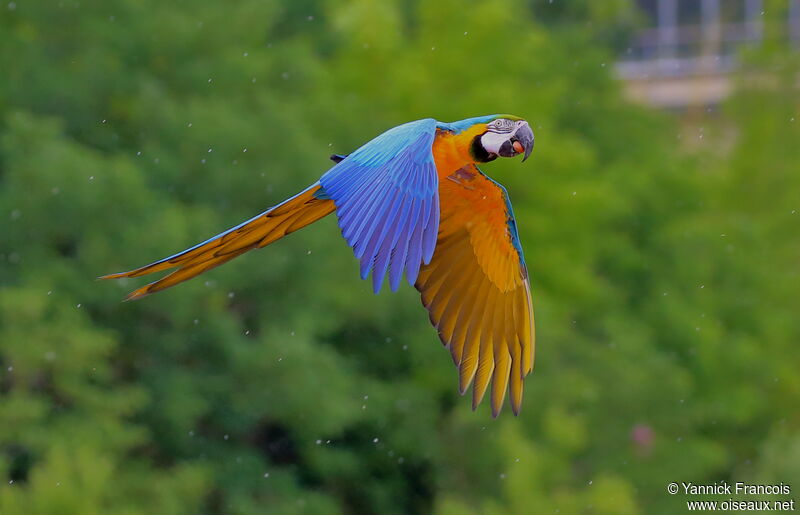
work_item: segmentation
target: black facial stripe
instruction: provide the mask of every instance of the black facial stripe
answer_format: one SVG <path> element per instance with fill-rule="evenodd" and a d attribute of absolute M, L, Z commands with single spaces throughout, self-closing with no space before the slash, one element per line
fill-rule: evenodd
<path fill-rule="evenodd" d="M 470 152 L 475 161 L 482 163 L 491 161 L 497 158 L 497 155 L 489 154 L 483 146 L 481 142 L 482 134 L 474 137 L 471 144 L 470 148 Z"/>
<path fill-rule="evenodd" d="M 491 122 L 488 126 L 489 130 L 500 133 L 504 133 L 511 132 L 516 127 L 516 123 L 507 119 L 501 118 Z"/>
<path fill-rule="evenodd" d="M 490 132 L 500 134 L 506 134 L 514 132 L 514 128 L 496 127 L 488 127 L 486 132 Z"/>

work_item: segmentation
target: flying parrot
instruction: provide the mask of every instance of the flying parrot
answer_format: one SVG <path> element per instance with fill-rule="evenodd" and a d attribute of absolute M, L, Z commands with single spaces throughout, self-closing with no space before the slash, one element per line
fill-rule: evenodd
<path fill-rule="evenodd" d="M 507 390 L 514 415 L 520 412 L 524 379 L 533 367 L 535 338 L 531 294 L 527 271 L 509 197 L 506 189 L 476 167 L 499 157 L 530 156 L 535 138 L 526 120 L 506 114 L 475 117 L 447 124 L 430 118 L 411 122 L 390 129 L 348 155 L 331 155 L 335 163 L 317 182 L 291 198 L 234 227 L 188 249 L 135 270 L 107 275 L 103 279 L 134 277 L 175 268 L 171 273 L 130 293 L 127 299 L 136 299 L 181 283 L 253 249 L 263 247 L 336 211 L 341 232 L 359 261 L 362 280 L 372 272 L 373 289 L 377 295 L 386 276 L 393 291 L 398 289 L 403 275 L 419 292 L 435 328 L 458 369 L 460 394 L 473 384 L 472 410 L 481 402 L 491 382 L 491 405 L 493 418 L 500 413 Z"/>

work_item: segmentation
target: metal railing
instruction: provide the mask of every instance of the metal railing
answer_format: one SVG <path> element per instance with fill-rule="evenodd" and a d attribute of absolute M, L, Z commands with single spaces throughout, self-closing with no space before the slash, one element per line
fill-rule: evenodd
<path fill-rule="evenodd" d="M 741 45 L 756 45 L 762 43 L 765 33 L 761 0 L 726 0 L 730 2 L 743 2 L 743 10 L 744 20 L 732 21 L 724 20 L 720 0 L 699 0 L 692 6 L 699 11 L 700 23 L 690 24 L 678 24 L 678 9 L 679 5 L 677 0 L 657 0 L 655 26 L 643 29 L 636 33 L 631 45 L 620 59 L 624 67 L 631 68 L 627 63 L 646 61 L 685 59 L 692 61 L 713 59 L 725 71 L 732 61 L 728 58 L 734 56 Z M 786 23 L 786 35 L 800 47 L 800 0 L 789 0 Z M 669 74 L 674 73 L 675 66 L 658 66 Z M 692 67 L 678 67 L 684 69 Z"/>
<path fill-rule="evenodd" d="M 726 83 L 727 77 L 737 66 L 737 53 L 744 46 L 761 44 L 765 38 L 777 34 L 788 38 L 800 49 L 800 0 L 789 0 L 788 19 L 780 22 L 781 27 L 765 25 L 760 0 L 744 0 L 744 21 L 725 22 L 721 17 L 720 0 L 699 0 L 694 6 L 700 10 L 700 23 L 678 25 L 678 5 L 676 0 L 660 0 L 656 6 L 656 26 L 643 29 L 636 33 L 629 48 L 619 59 L 616 65 L 617 75 L 628 83 L 631 96 L 639 100 L 656 105 L 673 106 L 718 102 L 725 97 L 730 89 Z"/>

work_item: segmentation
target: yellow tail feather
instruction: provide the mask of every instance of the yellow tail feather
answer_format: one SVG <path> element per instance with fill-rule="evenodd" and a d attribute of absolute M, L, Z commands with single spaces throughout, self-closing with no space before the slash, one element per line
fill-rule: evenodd
<path fill-rule="evenodd" d="M 229 230 L 201 244 L 175 255 L 130 271 L 106 275 L 99 279 L 116 279 L 126 277 L 136 277 L 177 267 L 178 269 L 158 280 L 135 290 L 128 295 L 126 300 L 136 299 L 178 284 L 226 262 L 252 249 L 265 246 L 281 238 L 286 235 L 314 222 L 333 212 L 335 208 L 332 200 L 314 196 L 322 188 L 317 184 L 286 201 L 268 210 L 247 222 Z"/>

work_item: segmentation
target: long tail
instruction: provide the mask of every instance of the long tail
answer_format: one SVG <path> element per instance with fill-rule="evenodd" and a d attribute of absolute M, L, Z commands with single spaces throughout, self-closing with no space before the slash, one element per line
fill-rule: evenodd
<path fill-rule="evenodd" d="M 136 277 L 177 267 L 175 271 L 156 281 L 137 289 L 129 294 L 125 300 L 136 299 L 178 284 L 226 262 L 252 249 L 263 247 L 295 231 L 320 219 L 334 211 L 334 203 L 325 195 L 321 185 L 317 183 L 302 192 L 247 221 L 182 252 L 134 270 L 102 276 L 101 279 L 116 279 L 126 277 Z"/>

